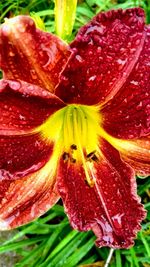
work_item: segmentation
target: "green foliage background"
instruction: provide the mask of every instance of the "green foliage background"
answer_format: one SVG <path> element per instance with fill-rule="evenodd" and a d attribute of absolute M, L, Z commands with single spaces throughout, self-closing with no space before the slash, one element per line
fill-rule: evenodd
<path fill-rule="evenodd" d="M 17 232 L 13 232 L 11 239 L 2 242 L 0 248 L 0 253 L 5 257 L 6 253 L 11 252 L 16 253 L 19 257 L 18 262 L 11 267 L 57 267 L 94 266 L 103 267 L 109 252 L 109 248 L 104 248 L 98 249 L 94 244 L 95 237 L 92 232 L 81 233 L 71 229 L 61 203 L 54 206 L 46 215 L 27 225 L 19 228 Z M 149 200 L 150 194 L 150 176 L 146 179 L 137 178 L 138 188 L 138 193 L 141 197 L 146 209 L 147 209 L 148 213 L 146 220 L 142 223 L 142 229 L 138 235 L 133 248 L 126 250 L 115 250 L 110 266 L 111 267 L 150 267 L 150 204 Z M 73 39 L 78 29 L 92 18 L 96 14 L 101 11 L 105 11 L 110 9 L 125 8 L 140 6 L 145 10 L 147 23 L 150 23 L 150 0 L 143 0 L 139 1 L 133 0 L 86 0 L 84 1 L 80 0 L 78 3 L 74 28 L 71 39 Z M 54 20 L 54 2 L 49 0 L 1 0 L 0 5 L 0 19 L 2 23 L 5 17 L 21 14 L 35 14 L 41 17 L 45 24 L 46 30 L 55 33 Z M 8 257 L 13 257 L 10 253 Z"/>

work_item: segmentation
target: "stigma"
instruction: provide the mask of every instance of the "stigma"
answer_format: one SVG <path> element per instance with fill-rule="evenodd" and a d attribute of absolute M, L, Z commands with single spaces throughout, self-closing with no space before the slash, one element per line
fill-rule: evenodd
<path fill-rule="evenodd" d="M 70 104 L 52 114 L 38 129 L 38 131 L 46 141 L 54 144 L 53 160 L 54 162 L 54 158 L 57 162 L 62 158 L 65 164 L 79 164 L 83 166 L 85 172 L 86 182 L 91 188 L 95 183 L 95 178 L 92 170 L 95 163 L 98 163 L 99 143 L 99 136 L 101 119 L 98 106 L 88 106 L 84 105 Z"/>

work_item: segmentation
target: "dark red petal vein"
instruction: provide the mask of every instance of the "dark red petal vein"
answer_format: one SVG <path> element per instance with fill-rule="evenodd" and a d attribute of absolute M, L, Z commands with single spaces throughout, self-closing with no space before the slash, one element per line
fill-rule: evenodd
<path fill-rule="evenodd" d="M 135 238 L 136 233 L 140 228 L 139 224 L 145 216 L 145 212 L 136 193 L 136 184 L 133 170 L 125 163 L 121 160 L 117 151 L 105 141 L 101 140 L 102 155 L 99 160 L 99 163 L 96 163 L 92 170 L 97 182 L 93 188 L 89 187 L 85 181 L 85 173 L 83 167 L 80 165 L 72 164 L 68 165 L 61 160 L 58 176 L 58 182 L 57 186 L 64 203 L 65 209 L 69 217 L 72 227 L 81 231 L 93 230 L 97 237 L 96 243 L 99 247 L 104 246 L 108 246 L 116 248 L 127 248 L 133 245 L 133 238 Z"/>
<path fill-rule="evenodd" d="M 143 31 L 144 27 L 144 12 L 139 8 L 133 8 L 135 9 L 119 10 L 112 10 L 105 13 L 100 13 L 87 24 L 81 28 L 75 40 L 71 45 L 73 53 L 64 71 L 61 76 L 61 81 L 55 93 L 60 96 L 65 102 L 73 103 L 92 104 L 101 103 L 105 103 L 115 95 L 123 85 L 137 61 L 143 46 L 145 35 Z"/>

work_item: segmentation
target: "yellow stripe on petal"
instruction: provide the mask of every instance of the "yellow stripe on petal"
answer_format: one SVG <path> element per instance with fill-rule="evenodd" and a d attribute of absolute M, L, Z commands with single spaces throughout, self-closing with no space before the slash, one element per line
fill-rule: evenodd
<path fill-rule="evenodd" d="M 53 205 L 58 201 L 59 197 L 55 186 L 56 178 L 55 173 L 56 175 L 56 164 L 50 160 L 45 166 L 36 172 L 26 176 L 22 179 L 11 181 L 9 187 L 5 190 L 3 199 L 0 204 L 0 230 L 7 230 L 28 223 L 33 220 L 42 215 Z"/>
<path fill-rule="evenodd" d="M 128 140 L 118 139 L 111 136 L 107 133 L 101 128 L 100 131 L 100 136 L 101 136 L 106 140 L 114 147 L 120 152 L 124 160 L 130 164 L 135 170 L 138 176 L 146 176 L 150 175 L 150 138 L 149 136 L 138 139 L 134 139 Z"/>

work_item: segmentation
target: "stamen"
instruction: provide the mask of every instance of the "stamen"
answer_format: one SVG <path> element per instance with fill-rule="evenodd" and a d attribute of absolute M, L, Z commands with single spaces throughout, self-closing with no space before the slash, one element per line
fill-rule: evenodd
<path fill-rule="evenodd" d="M 89 106 L 83 105 L 71 104 L 59 110 L 49 117 L 47 121 L 41 126 L 37 130 L 47 142 L 52 142 L 54 145 L 53 159 L 54 157 L 57 163 L 61 156 L 66 164 L 79 164 L 83 166 L 85 174 L 86 180 L 89 186 L 93 186 L 96 180 L 92 169 L 93 169 L 94 163 L 98 162 L 98 157 L 96 154 L 98 150 L 100 127 L 100 117 L 99 110 L 97 106 Z"/>
<path fill-rule="evenodd" d="M 71 147 L 71 149 L 76 150 L 77 150 L 77 146 L 74 144 L 72 144 Z"/>
<path fill-rule="evenodd" d="M 64 152 L 62 156 L 62 157 L 65 163 L 66 162 L 69 160 L 70 157 L 69 154 L 70 153 Z"/>

